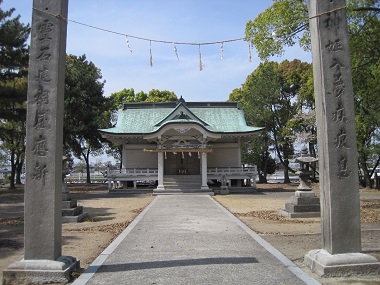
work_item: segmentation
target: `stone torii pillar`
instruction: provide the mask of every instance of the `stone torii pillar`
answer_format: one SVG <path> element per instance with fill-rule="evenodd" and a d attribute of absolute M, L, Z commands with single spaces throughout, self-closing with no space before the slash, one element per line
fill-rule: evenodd
<path fill-rule="evenodd" d="M 349 46 L 346 11 L 346 4 L 344 0 L 309 0 L 309 11 L 312 51 L 318 135 L 321 211 L 322 239 L 322 249 L 310 251 L 305 257 L 305 263 L 318 274 L 324 276 L 342 276 L 360 274 L 377 274 L 380 269 L 380 264 L 374 257 L 361 253 L 360 201 L 359 192 L 357 148 L 355 125 L 355 115 Z"/>
<path fill-rule="evenodd" d="M 28 284 L 65 283 L 69 280 L 71 272 L 79 267 L 79 261 L 73 257 L 61 256 L 62 240 L 62 219 L 61 215 L 62 203 L 62 165 L 64 89 L 68 0 L 33 0 L 31 43 L 30 52 L 27 103 L 26 164 L 25 203 L 25 255 L 23 260 L 11 264 L 3 273 L 3 284 Z"/>
<path fill-rule="evenodd" d="M 157 153 L 158 165 L 158 184 L 156 189 L 159 190 L 165 190 L 164 183 L 164 153 L 160 151 Z M 157 149 L 162 150 L 162 143 L 160 142 Z M 162 139 L 160 138 L 159 138 L 160 140 Z"/>
<path fill-rule="evenodd" d="M 207 171 L 208 161 L 207 163 L 208 157 L 207 152 L 202 152 L 201 155 L 201 184 L 201 190 L 209 190 L 209 188 L 207 182 L 208 182 Z M 203 135 L 202 147 L 200 147 L 204 150 L 208 149 L 207 148 L 207 136 L 205 135 Z"/>

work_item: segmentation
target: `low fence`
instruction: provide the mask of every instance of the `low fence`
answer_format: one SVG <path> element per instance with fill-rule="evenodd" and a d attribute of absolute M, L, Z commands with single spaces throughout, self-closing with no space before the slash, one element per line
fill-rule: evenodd
<path fill-rule="evenodd" d="M 107 179 L 116 181 L 149 180 L 158 180 L 158 169 L 146 168 L 132 168 L 130 169 L 110 170 L 107 175 Z M 208 168 L 207 173 L 208 179 L 219 179 L 224 176 L 228 179 L 248 179 L 255 178 L 257 174 L 257 170 L 256 166 L 251 166 L 249 167 L 222 167 Z"/>

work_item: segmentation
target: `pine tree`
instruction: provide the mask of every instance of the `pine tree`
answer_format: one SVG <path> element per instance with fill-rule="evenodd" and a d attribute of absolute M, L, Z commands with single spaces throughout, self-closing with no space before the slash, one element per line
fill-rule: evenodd
<path fill-rule="evenodd" d="M 12 169 L 10 187 L 15 189 L 16 170 L 19 178 L 22 167 L 24 154 L 25 144 L 26 100 L 27 94 L 27 78 L 28 56 L 28 48 L 27 41 L 30 31 L 30 26 L 20 23 L 20 16 L 12 17 L 15 9 L 4 11 L 0 8 L 0 140 L 1 146 L 9 151 Z M 3 1 L 0 0 L 0 7 Z"/>

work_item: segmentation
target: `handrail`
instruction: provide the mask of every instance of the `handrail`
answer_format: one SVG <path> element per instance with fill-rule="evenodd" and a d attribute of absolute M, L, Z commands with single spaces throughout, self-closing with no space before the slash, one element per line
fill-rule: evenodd
<path fill-rule="evenodd" d="M 116 179 L 114 178 L 139 177 L 147 177 L 152 176 L 157 177 L 158 173 L 158 168 L 124 168 L 122 169 L 112 170 L 108 170 L 107 174 L 107 178 Z M 215 176 L 216 175 L 230 175 L 234 176 L 238 175 L 249 175 L 249 176 L 257 174 L 257 166 L 250 166 L 248 167 L 211 167 L 207 169 L 207 174 Z"/>
<path fill-rule="evenodd" d="M 158 174 L 158 169 L 154 168 L 132 168 L 128 169 L 124 168 L 123 169 L 111 170 L 108 171 L 108 176 L 112 175 L 129 174 L 133 176 L 140 175 L 144 175 L 148 176 L 152 174 Z"/>
<path fill-rule="evenodd" d="M 249 167 L 220 167 L 208 168 L 207 171 L 209 173 L 246 173 L 257 172 L 257 167 L 255 166 L 251 166 Z"/>

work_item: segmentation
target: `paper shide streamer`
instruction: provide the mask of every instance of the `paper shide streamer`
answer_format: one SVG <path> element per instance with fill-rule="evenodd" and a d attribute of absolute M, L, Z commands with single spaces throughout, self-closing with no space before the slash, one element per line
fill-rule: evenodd
<path fill-rule="evenodd" d="M 225 40 L 221 41 L 203 42 L 180 42 L 161 40 L 154 39 L 141 37 L 118 32 L 103 28 L 87 24 L 77 21 L 65 18 L 60 15 L 56 15 L 48 12 L 44 10 L 33 8 L 33 9 L 45 14 L 60 18 L 60 19 L 100 31 L 114 34 L 126 37 L 127 46 L 132 55 L 132 50 L 129 43 L 129 37 L 137 40 L 146 41 L 150 41 L 150 66 L 153 66 L 152 50 L 151 47 L 152 42 L 158 43 L 169 44 L 174 44 L 174 51 L 177 58 L 179 60 L 178 54 L 176 45 L 183 45 L 194 46 L 198 45 L 199 55 L 199 63 L 200 71 L 204 70 L 201 57 L 200 46 L 203 45 L 210 45 L 221 44 L 221 59 L 224 59 L 224 43 L 227 43 L 241 41 L 245 41 L 247 38 L 238 38 Z M 305 21 L 310 21 L 308 20 L 314 18 L 337 11 L 341 9 L 345 9 L 348 7 L 344 6 L 343 7 L 339 7 L 332 10 L 321 13 L 309 18 L 304 18 L 299 21 L 300 24 L 305 24 Z M 251 48 L 251 43 L 249 43 L 249 48 L 248 52 L 249 62 L 253 61 L 252 60 Z M 293 26 L 296 23 L 292 23 Z"/>
<path fill-rule="evenodd" d="M 177 44 L 173 43 L 174 47 L 174 51 L 178 61 L 179 61 L 179 58 L 176 45 Z"/>
<path fill-rule="evenodd" d="M 132 48 L 131 48 L 129 40 L 130 38 L 143 41 L 149 41 L 150 47 L 150 57 L 149 61 L 151 67 L 153 67 L 152 42 L 166 44 L 173 44 L 174 53 L 178 61 L 179 59 L 177 47 L 179 45 L 198 46 L 199 60 L 199 67 L 201 72 L 203 70 L 203 66 L 200 47 L 204 45 L 212 45 L 221 44 L 221 59 L 224 60 L 224 44 L 232 42 L 243 41 L 247 39 L 243 38 L 238 38 L 225 40 L 221 41 L 201 42 L 179 42 L 162 40 L 142 37 L 130 35 L 131 34 L 122 33 L 99 27 L 87 24 L 77 21 L 61 17 L 60 19 L 100 31 L 114 34 L 124 36 L 126 41 L 126 44 L 131 54 L 133 54 Z M 37 10 L 42 13 L 50 15 L 55 17 L 59 17 L 53 14 L 46 11 L 41 10 L 33 8 L 33 10 Z M 251 62 L 252 58 L 251 51 L 251 44 L 249 44 L 249 61 Z"/>
<path fill-rule="evenodd" d="M 202 45 L 198 45 L 199 59 L 199 67 L 201 72 L 203 70 L 203 66 L 202 62 L 201 53 L 200 46 Z"/>
<path fill-rule="evenodd" d="M 128 36 L 126 36 L 126 40 L 127 46 L 131 54 L 133 54 L 133 52 L 130 46 L 129 40 Z"/>
<path fill-rule="evenodd" d="M 150 41 L 150 65 L 152 68 L 153 64 L 152 49 L 152 41 Z"/>

